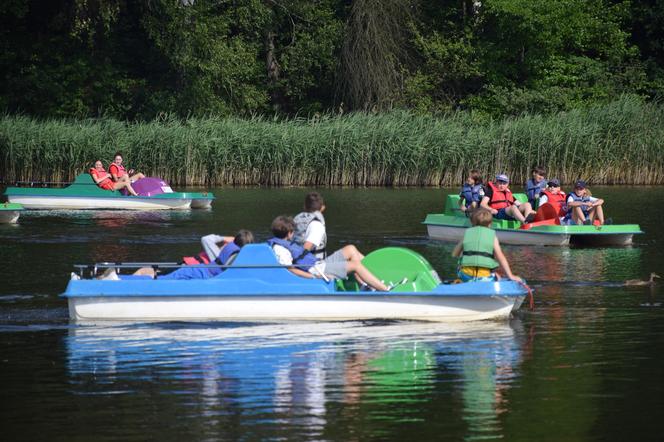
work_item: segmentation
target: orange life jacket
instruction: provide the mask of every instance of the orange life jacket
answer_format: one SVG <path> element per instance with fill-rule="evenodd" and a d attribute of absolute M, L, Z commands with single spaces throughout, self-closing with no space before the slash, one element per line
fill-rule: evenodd
<path fill-rule="evenodd" d="M 116 174 L 118 178 L 119 178 L 125 175 L 126 174 L 126 170 L 124 166 L 122 165 L 118 165 L 114 163 L 111 163 L 109 166 L 109 174 L 113 175 L 112 174 L 111 168 L 114 167 L 118 168 L 117 169 L 117 173 Z"/>
<path fill-rule="evenodd" d="M 514 204 L 515 199 L 512 193 L 509 189 L 502 191 L 498 190 L 497 186 L 492 182 L 487 182 L 492 191 L 492 194 L 489 202 L 489 206 L 493 209 L 497 210 L 508 207 Z"/>
<path fill-rule="evenodd" d="M 107 173 L 105 170 L 99 171 L 95 168 L 90 168 L 89 173 L 93 176 L 99 178 L 99 174 L 102 173 Z M 103 180 L 100 181 L 97 185 L 103 188 L 106 182 L 111 180 L 110 176 L 106 176 Z"/>

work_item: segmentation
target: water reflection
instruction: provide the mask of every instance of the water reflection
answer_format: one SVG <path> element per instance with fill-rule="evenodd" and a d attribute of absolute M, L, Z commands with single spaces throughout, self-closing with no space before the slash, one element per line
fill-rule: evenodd
<path fill-rule="evenodd" d="M 218 436 L 226 424 L 240 416 L 241 426 L 251 427 L 253 432 L 282 431 L 308 438 L 320 439 L 331 430 L 328 424 L 348 420 L 349 429 L 358 439 L 375 435 L 366 421 L 385 421 L 395 424 L 425 421 L 433 397 L 458 406 L 449 408 L 451 422 L 466 421 L 469 438 L 500 434 L 499 415 L 509 407 L 505 394 L 518 374 L 526 341 L 520 323 L 481 323 L 454 325 L 419 323 L 370 324 L 347 322 L 334 323 L 271 325 L 158 324 L 105 327 L 73 327 L 65 338 L 69 383 L 74 393 L 87 395 L 138 394 L 146 383 L 159 382 L 161 394 L 171 395 L 191 419 L 203 420 L 212 437 Z"/>

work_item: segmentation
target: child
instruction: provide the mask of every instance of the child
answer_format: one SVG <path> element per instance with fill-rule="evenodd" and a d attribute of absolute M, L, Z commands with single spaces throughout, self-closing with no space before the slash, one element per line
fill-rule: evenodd
<path fill-rule="evenodd" d="M 120 152 L 116 152 L 114 157 L 114 161 L 110 164 L 109 168 L 109 172 L 111 175 L 113 180 L 117 182 L 123 178 L 123 177 L 127 177 L 131 183 L 133 183 L 138 180 L 145 177 L 141 172 L 135 174 L 133 169 L 126 170 L 122 164 L 123 160 L 123 156 Z"/>
<path fill-rule="evenodd" d="M 484 195 L 483 184 L 483 180 L 479 170 L 473 168 L 470 172 L 468 177 L 462 187 L 460 194 L 460 198 L 459 202 L 460 210 L 466 214 L 466 216 L 470 216 L 470 213 L 480 205 L 481 200 Z"/>
<path fill-rule="evenodd" d="M 327 240 L 325 221 L 323 213 L 326 209 L 325 203 L 321 194 L 317 192 L 312 192 L 306 195 L 304 203 L 304 211 L 293 217 L 294 227 L 293 241 L 311 253 L 319 260 L 324 260 L 327 256 L 326 248 Z M 347 245 L 333 253 L 330 257 L 340 253 L 346 261 L 352 260 L 361 261 L 365 256 L 353 245 Z"/>
<path fill-rule="evenodd" d="M 90 168 L 89 172 L 94 182 L 101 188 L 107 190 L 119 190 L 125 187 L 129 193 L 134 196 L 137 196 L 137 194 L 131 185 L 130 181 L 126 176 L 115 182 L 113 180 L 111 176 L 107 173 L 103 167 L 103 163 L 98 159 L 94 164 L 94 168 Z"/>
<path fill-rule="evenodd" d="M 499 266 L 508 278 L 515 281 L 522 282 L 521 278 L 512 274 L 510 267 L 502 251 L 494 230 L 489 227 L 492 221 L 492 214 L 488 210 L 481 208 L 471 214 L 471 222 L 473 226 L 465 231 L 464 238 L 454 248 L 452 256 L 460 258 L 457 274 L 461 281 L 494 280 L 498 278 L 492 271 Z"/>
<path fill-rule="evenodd" d="M 298 267 L 289 267 L 289 271 L 301 277 L 308 278 L 319 278 L 346 279 L 349 272 L 355 272 L 356 279 L 379 291 L 389 291 L 391 287 L 387 286 L 375 277 L 362 263 L 358 256 L 346 257 L 340 250 L 322 260 L 317 259 L 313 254 L 293 241 L 295 225 L 292 218 L 287 216 L 278 216 L 273 222 L 271 228 L 274 237 L 267 241 L 273 249 L 280 264 L 287 266 L 298 265 Z"/>
<path fill-rule="evenodd" d="M 509 179 L 507 175 L 503 174 L 496 175 L 496 183 L 488 182 L 484 189 L 484 195 L 479 206 L 486 209 L 498 219 L 511 220 L 517 220 L 523 223 L 529 223 L 533 221 L 535 214 L 530 203 L 521 203 L 515 199 L 509 188 Z"/>
<path fill-rule="evenodd" d="M 539 204 L 540 193 L 547 188 L 546 173 L 546 169 L 540 165 L 534 167 L 531 171 L 532 178 L 527 181 L 526 186 L 526 192 L 529 202 L 533 208 L 537 208 Z"/>
<path fill-rule="evenodd" d="M 586 184 L 584 180 L 579 180 L 575 183 L 574 190 L 567 197 L 567 212 L 564 221 L 568 224 L 574 223 L 580 225 L 592 225 L 594 220 L 597 219 L 601 225 L 605 224 L 603 210 L 602 206 L 604 201 L 600 199 L 590 196 L 586 188 Z"/>
<path fill-rule="evenodd" d="M 561 189 L 559 180 L 554 178 L 555 179 L 548 180 L 546 189 L 540 194 L 539 203 L 540 208 L 544 204 L 548 203 L 555 207 L 559 217 L 564 217 L 567 211 L 566 200 L 566 194 Z"/>
<path fill-rule="evenodd" d="M 242 229 L 233 237 L 210 235 L 205 236 L 201 239 L 207 254 L 209 249 L 209 243 L 214 243 L 217 238 L 221 238 L 221 240 L 215 242 L 224 242 L 223 246 L 219 248 L 215 245 L 218 251 L 216 255 L 212 255 L 210 262 L 221 266 L 230 265 L 237 255 L 243 245 L 255 242 L 252 232 L 247 230 Z M 209 267 L 192 265 L 179 268 L 172 272 L 164 275 L 156 276 L 155 270 L 151 267 L 145 267 L 136 271 L 133 275 L 139 275 L 150 276 L 159 279 L 183 280 L 196 279 L 208 279 L 217 276 L 225 270 L 217 267 Z M 114 271 L 107 271 L 101 279 L 119 279 Z"/>

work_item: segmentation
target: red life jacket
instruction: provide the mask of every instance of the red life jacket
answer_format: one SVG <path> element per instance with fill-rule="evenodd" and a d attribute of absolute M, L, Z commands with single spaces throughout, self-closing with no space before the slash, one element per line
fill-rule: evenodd
<path fill-rule="evenodd" d="M 99 178 L 99 174 L 102 173 L 106 173 L 106 171 L 105 170 L 99 171 L 95 168 L 90 168 L 89 173 L 93 176 Z M 107 182 L 108 182 L 112 179 L 108 176 L 105 177 L 105 178 L 98 183 L 98 186 L 103 188 L 108 185 Z"/>
<path fill-rule="evenodd" d="M 493 209 L 497 210 L 508 207 L 514 204 L 514 197 L 509 189 L 502 191 L 498 190 L 497 186 L 492 182 L 487 182 L 492 191 L 492 194 L 489 202 L 489 206 Z"/>
<path fill-rule="evenodd" d="M 554 194 L 548 190 L 543 190 L 542 194 L 547 196 L 548 202 L 554 206 L 558 212 L 558 216 L 565 216 L 566 212 L 566 195 L 562 190 L 558 194 Z"/>
<path fill-rule="evenodd" d="M 126 170 L 124 166 L 122 165 L 118 165 L 114 163 L 111 163 L 109 166 L 109 174 L 113 175 L 112 174 L 112 167 L 115 167 L 117 170 L 116 174 L 118 178 L 120 178 L 126 174 Z"/>
<path fill-rule="evenodd" d="M 202 251 L 195 256 L 193 256 L 183 257 L 183 260 L 184 264 L 190 265 L 209 264 L 210 262 L 207 255 L 205 251 Z"/>

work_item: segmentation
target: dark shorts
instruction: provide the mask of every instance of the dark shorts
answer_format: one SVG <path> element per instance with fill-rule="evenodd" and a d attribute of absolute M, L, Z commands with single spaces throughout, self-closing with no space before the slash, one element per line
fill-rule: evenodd
<path fill-rule="evenodd" d="M 499 209 L 497 214 L 494 215 L 494 218 L 497 219 L 504 220 L 513 221 L 516 219 L 511 216 L 506 214 L 505 209 L 506 211 L 506 208 L 503 208 Z"/>

